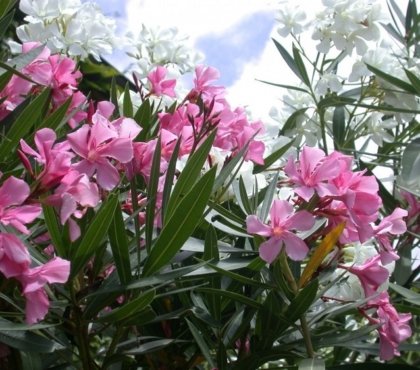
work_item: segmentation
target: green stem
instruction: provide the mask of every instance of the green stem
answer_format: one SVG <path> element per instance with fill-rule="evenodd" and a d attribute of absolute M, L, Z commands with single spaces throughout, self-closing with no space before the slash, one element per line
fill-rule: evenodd
<path fill-rule="evenodd" d="M 140 276 L 141 250 L 140 245 L 140 226 L 137 212 L 139 207 L 138 206 L 138 195 L 136 185 L 136 179 L 134 176 L 130 181 L 131 198 L 133 210 L 133 214 L 136 216 L 134 218 L 135 238 L 137 254 L 137 276 Z"/>
<path fill-rule="evenodd" d="M 290 285 L 295 295 L 297 295 L 299 290 L 298 286 L 288 263 L 286 254 L 283 249 L 280 256 L 280 264 L 284 275 L 287 281 Z M 315 352 L 312 344 L 309 325 L 308 324 L 306 318 L 303 313 L 300 318 L 301 328 L 301 332 L 304 340 L 307 353 L 310 358 L 315 358 Z"/>

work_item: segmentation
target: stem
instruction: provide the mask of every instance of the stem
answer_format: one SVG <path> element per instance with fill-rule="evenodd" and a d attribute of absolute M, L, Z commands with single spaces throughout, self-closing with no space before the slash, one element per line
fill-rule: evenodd
<path fill-rule="evenodd" d="M 299 290 L 298 286 L 292 272 L 289 267 L 286 254 L 283 249 L 280 256 L 280 264 L 282 268 L 283 273 L 286 279 L 290 284 L 293 291 L 297 296 Z M 310 358 L 314 358 L 315 354 L 311 340 L 310 329 L 304 314 L 302 314 L 300 318 L 301 328 L 301 332 L 304 340 L 307 353 Z"/>
<path fill-rule="evenodd" d="M 136 185 L 135 177 L 133 177 L 130 181 L 131 198 L 133 210 L 133 214 L 135 214 L 134 220 L 135 232 L 135 237 L 137 253 L 137 276 L 140 276 L 141 251 L 140 244 L 140 227 L 137 212 L 138 208 L 138 195 Z"/>

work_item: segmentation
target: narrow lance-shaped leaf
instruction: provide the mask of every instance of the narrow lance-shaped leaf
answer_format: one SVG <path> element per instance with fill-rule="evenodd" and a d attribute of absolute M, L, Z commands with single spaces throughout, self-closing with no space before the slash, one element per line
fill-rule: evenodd
<path fill-rule="evenodd" d="M 262 172 L 267 169 L 274 163 L 284 155 L 287 151 L 293 144 L 293 140 L 291 140 L 291 141 L 278 149 L 272 153 L 266 158 L 264 158 L 264 164 L 262 165 L 255 165 L 253 170 L 253 174 L 257 174 Z"/>
<path fill-rule="evenodd" d="M 169 220 L 174 212 L 176 206 L 185 193 L 187 193 L 197 181 L 202 170 L 208 154 L 215 138 L 216 132 L 214 131 L 209 136 L 201 145 L 192 156 L 188 158 L 187 162 L 184 169 L 180 175 L 173 190 L 167 206 L 166 219 Z"/>
<path fill-rule="evenodd" d="M 366 64 L 367 68 L 377 76 L 397 87 L 401 88 L 403 90 L 413 94 L 416 94 L 416 89 L 411 85 L 405 81 L 402 80 L 389 74 L 384 72 L 373 66 L 368 64 Z"/>
<path fill-rule="evenodd" d="M 94 254 L 101 244 L 107 234 L 110 225 L 113 219 L 114 213 L 118 204 L 118 197 L 113 193 L 102 205 L 98 212 L 91 223 L 76 250 L 72 258 L 71 271 L 71 277 L 74 277 L 85 265 Z"/>
<path fill-rule="evenodd" d="M 49 99 L 50 93 L 49 89 L 46 89 L 30 103 L 20 115 L 16 118 L 6 135 L 6 136 L 0 145 L 0 158 L 3 159 L 15 155 L 15 150 L 19 143 L 20 139 L 24 138 L 29 132 L 41 115 Z"/>
<path fill-rule="evenodd" d="M 301 74 L 301 73 L 294 59 L 293 58 L 287 51 L 277 40 L 273 39 L 272 39 L 277 49 L 280 53 L 284 60 L 287 64 L 289 67 L 302 82 L 306 84 L 305 79 Z"/>
<path fill-rule="evenodd" d="M 299 281 L 299 287 L 304 287 L 312 277 L 322 262 L 335 246 L 340 236 L 343 231 L 345 226 L 344 221 L 338 225 L 325 236 L 320 245 L 315 248 L 315 250 L 307 264 L 303 272 Z"/>
<path fill-rule="evenodd" d="M 62 227 L 59 223 L 58 219 L 53 207 L 43 204 L 43 214 L 45 223 L 47 227 L 48 232 L 50 236 L 56 252 L 58 256 L 63 257 L 61 258 L 66 258 L 67 252 L 65 247 L 65 243 L 62 237 Z"/>
<path fill-rule="evenodd" d="M 114 213 L 114 216 L 111 223 L 109 228 L 109 232 L 110 244 L 114 261 L 117 271 L 120 280 L 122 284 L 126 284 L 130 282 L 131 278 L 131 269 L 130 262 L 129 249 L 126 231 L 122 213 L 121 209 L 117 208 Z"/>
<path fill-rule="evenodd" d="M 334 146 L 336 150 L 338 150 L 343 147 L 343 145 L 345 141 L 345 111 L 343 106 L 338 106 L 334 109 L 333 118 L 333 130 Z"/>
<path fill-rule="evenodd" d="M 175 209 L 167 220 L 149 255 L 144 268 L 143 274 L 147 276 L 157 271 L 161 268 L 173 258 L 194 230 L 197 225 L 200 221 L 210 196 L 215 176 L 216 168 L 214 167 L 204 175 L 191 189 L 182 199 L 178 199 Z"/>

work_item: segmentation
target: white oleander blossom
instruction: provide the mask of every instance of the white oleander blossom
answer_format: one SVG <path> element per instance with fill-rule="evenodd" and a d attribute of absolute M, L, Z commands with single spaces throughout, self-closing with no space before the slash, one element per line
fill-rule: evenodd
<path fill-rule="evenodd" d="M 332 45 L 339 50 L 351 55 L 355 48 L 357 54 L 362 55 L 368 50 L 367 41 L 379 41 L 380 33 L 379 23 L 383 20 L 382 10 L 380 4 L 376 1 L 371 2 L 366 0 L 323 0 L 324 9 L 319 13 L 314 23 L 315 27 L 312 37 L 314 40 L 318 40 L 317 50 L 322 53 L 328 53 Z"/>
<path fill-rule="evenodd" d="M 337 92 L 341 91 L 342 87 L 342 84 L 336 74 L 330 73 L 324 73 L 320 78 L 316 86 L 316 91 L 321 95 L 325 95 L 329 92 Z"/>
<path fill-rule="evenodd" d="M 377 145 L 381 147 L 385 142 L 390 143 L 394 141 L 394 137 L 388 132 L 399 125 L 396 120 L 392 118 L 388 118 L 384 119 L 384 115 L 378 112 L 373 112 L 369 117 L 366 123 L 366 127 L 367 131 L 371 138 Z"/>
<path fill-rule="evenodd" d="M 306 13 L 297 7 L 292 7 L 287 5 L 277 11 L 276 19 L 279 24 L 277 31 L 280 35 L 280 36 L 285 37 L 290 34 L 297 35 L 303 32 L 305 26 L 303 23 L 306 18 Z"/>
<path fill-rule="evenodd" d="M 116 21 L 112 18 L 105 16 L 102 12 L 98 5 L 89 2 L 83 4 L 78 0 L 22 0 L 20 3 L 20 8 L 25 14 L 29 14 L 24 19 L 27 23 L 20 26 L 16 30 L 18 38 L 22 42 L 38 42 L 45 43 L 53 53 L 64 53 L 81 59 L 85 59 L 90 55 L 99 60 L 101 54 L 110 54 L 118 43 L 116 36 Z"/>
<path fill-rule="evenodd" d="M 139 33 L 135 36 L 131 34 L 127 35 L 127 45 L 130 45 L 128 55 L 136 60 L 132 68 L 141 78 L 146 77 L 149 72 L 156 66 L 164 66 L 170 69 L 178 70 L 179 74 L 183 74 L 192 71 L 194 68 L 203 58 L 201 54 L 193 50 L 188 43 L 188 37 L 180 35 L 178 29 L 174 27 L 170 28 L 148 27 L 143 24 Z"/>

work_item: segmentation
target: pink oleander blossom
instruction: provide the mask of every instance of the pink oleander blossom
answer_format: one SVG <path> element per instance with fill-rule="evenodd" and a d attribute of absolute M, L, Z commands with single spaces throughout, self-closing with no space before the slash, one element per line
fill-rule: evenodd
<path fill-rule="evenodd" d="M 43 319 L 48 311 L 49 305 L 49 301 L 46 293 L 44 287 L 47 284 L 60 283 L 65 283 L 68 279 L 70 272 L 70 262 L 59 257 L 55 257 L 43 265 L 26 270 L 22 275 L 16 278 L 21 282 L 23 289 L 23 294 L 26 299 L 26 322 L 29 324 L 33 324 Z"/>
<path fill-rule="evenodd" d="M 16 277 L 20 275 L 26 271 L 29 267 L 31 261 L 29 253 L 26 247 L 20 239 L 16 235 L 7 233 L 0 233 L 0 272 L 7 278 Z"/>
<path fill-rule="evenodd" d="M 148 74 L 147 78 L 151 86 L 150 90 L 150 94 L 157 95 L 157 96 L 166 95 L 175 99 L 176 95 L 174 90 L 176 83 L 176 79 L 169 79 L 165 80 L 167 72 L 167 68 L 158 65 L 155 69 Z"/>
<path fill-rule="evenodd" d="M 389 302 L 389 296 L 387 292 L 382 292 L 379 296 L 371 300 L 364 309 L 368 310 L 372 308 L 376 308 L 376 318 L 369 318 L 373 324 L 379 324 L 380 326 L 378 330 L 380 342 L 380 360 L 389 361 L 395 356 L 400 354 L 398 349 L 400 343 L 411 337 L 412 331 L 410 326 L 408 323 L 412 317 L 411 313 L 399 314 L 393 305 Z"/>
<path fill-rule="evenodd" d="M 377 226 L 373 226 L 374 235 L 380 246 L 380 254 L 382 263 L 387 264 L 400 258 L 394 250 L 390 241 L 390 235 L 400 235 L 406 232 L 407 230 L 406 224 L 403 218 L 408 216 L 408 212 L 400 208 L 396 208 L 390 215 L 383 218 L 382 220 Z"/>
<path fill-rule="evenodd" d="M 71 167 L 71 161 L 74 155 L 70 150 L 69 144 L 65 141 L 60 143 L 56 143 L 56 134 L 52 129 L 44 128 L 36 132 L 34 141 L 38 152 L 34 151 L 23 139 L 20 142 L 22 153 L 33 156 L 39 164 L 43 165 L 43 169 L 36 177 L 45 189 L 43 190 L 48 190 L 59 184 L 62 178 L 67 174 Z"/>
<path fill-rule="evenodd" d="M 67 135 L 68 141 L 75 153 L 83 159 L 74 165 L 74 169 L 90 177 L 96 173 L 97 182 L 104 190 L 111 190 L 117 185 L 120 180 L 119 172 L 111 162 L 111 158 L 121 163 L 126 163 L 132 160 L 133 156 L 133 146 L 131 138 L 119 138 L 118 133 L 103 122 L 99 121 L 91 126 L 89 125 L 83 125 L 76 131 Z"/>
<path fill-rule="evenodd" d="M 305 258 L 309 249 L 303 240 L 290 230 L 295 230 L 304 231 L 312 228 L 315 221 L 314 217 L 307 211 L 303 211 L 293 212 L 293 206 L 286 201 L 282 200 L 275 200 L 272 205 L 270 212 L 270 222 L 266 225 L 254 215 L 248 216 L 246 220 L 247 230 L 248 234 L 255 234 L 270 238 L 261 244 L 259 251 L 261 258 L 268 263 L 272 263 L 277 257 L 281 251 L 284 245 L 287 255 L 294 260 L 301 260 Z"/>
<path fill-rule="evenodd" d="M 25 205 L 23 204 L 30 194 L 30 189 L 28 184 L 24 181 L 12 176 L 5 180 L 0 189 L 0 223 L 11 226 L 23 233 L 28 234 L 29 230 L 24 225 L 30 223 L 33 221 L 39 216 L 42 210 L 40 205 Z"/>
<path fill-rule="evenodd" d="M 298 163 L 290 156 L 284 170 L 289 177 L 291 181 L 295 186 L 294 190 L 296 194 L 308 202 L 315 192 L 321 197 L 334 195 L 336 194 L 336 190 L 335 186 L 328 182 L 330 180 L 338 175 L 340 170 L 340 163 L 333 156 L 325 156 L 325 153 L 321 149 L 304 146 L 300 154 Z"/>
<path fill-rule="evenodd" d="M 346 268 L 349 272 L 357 276 L 359 279 L 363 288 L 366 297 L 371 296 L 376 293 L 379 287 L 388 280 L 389 276 L 389 271 L 384 267 L 380 263 L 380 256 L 376 255 L 364 263 L 360 265 L 354 265 L 350 267 Z"/>

